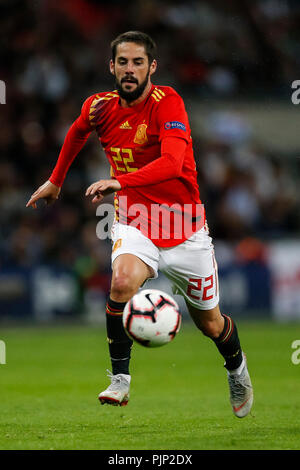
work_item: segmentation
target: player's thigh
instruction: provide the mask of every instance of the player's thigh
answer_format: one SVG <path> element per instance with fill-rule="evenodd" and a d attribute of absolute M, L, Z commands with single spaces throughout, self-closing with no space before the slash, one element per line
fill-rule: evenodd
<path fill-rule="evenodd" d="M 219 305 L 207 310 L 202 310 L 193 306 L 187 302 L 186 303 L 189 313 L 195 324 L 203 333 L 211 337 L 217 338 L 222 333 L 224 326 L 224 320 L 221 314 L 220 310 Z"/>
<path fill-rule="evenodd" d="M 197 310 L 206 311 L 217 309 L 219 301 L 218 275 L 216 262 L 214 253 L 214 249 L 211 238 L 205 230 L 201 230 L 183 243 L 167 250 L 160 250 L 161 257 L 159 267 L 171 281 L 174 294 L 178 294 L 183 296 L 186 302 Z"/>
<path fill-rule="evenodd" d="M 139 272 L 147 270 L 150 274 L 149 278 L 156 278 L 158 274 L 158 265 L 159 255 L 158 248 L 153 244 L 151 240 L 143 235 L 141 231 L 131 226 L 115 223 L 112 228 L 111 232 L 113 245 L 111 259 L 112 265 L 112 269 L 115 270 L 115 267 L 124 266 L 130 266 L 127 270 L 129 275 L 131 271 L 131 266 L 139 270 Z M 116 260 L 122 255 L 133 255 L 135 258 L 130 257 L 122 258 L 120 262 Z"/>
<path fill-rule="evenodd" d="M 113 271 L 111 289 L 111 299 L 121 302 L 128 301 L 144 283 L 148 279 L 157 277 L 159 253 L 157 247 L 137 229 L 133 227 L 117 223 L 112 227 L 112 240 L 113 244 L 112 253 L 112 269 Z"/>

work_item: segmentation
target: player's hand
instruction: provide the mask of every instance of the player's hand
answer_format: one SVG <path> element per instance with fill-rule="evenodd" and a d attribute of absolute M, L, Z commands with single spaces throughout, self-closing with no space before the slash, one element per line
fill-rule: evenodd
<path fill-rule="evenodd" d="M 61 190 L 61 188 L 55 185 L 48 180 L 34 192 L 29 200 L 26 205 L 26 207 L 32 207 L 37 210 L 37 206 L 36 202 L 40 199 L 44 199 L 47 205 L 51 204 L 57 200 Z"/>
<path fill-rule="evenodd" d="M 94 183 L 87 188 L 86 192 L 86 196 L 95 196 L 92 200 L 93 203 L 99 202 L 107 195 L 115 192 L 121 190 L 121 186 L 119 182 L 115 179 L 110 179 L 108 180 L 99 180 L 98 182 Z"/>

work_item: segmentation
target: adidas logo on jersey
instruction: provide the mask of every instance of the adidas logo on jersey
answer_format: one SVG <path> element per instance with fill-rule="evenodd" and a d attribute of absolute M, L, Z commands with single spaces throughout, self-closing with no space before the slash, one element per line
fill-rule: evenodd
<path fill-rule="evenodd" d="M 132 129 L 132 128 L 127 120 L 125 123 L 124 121 L 124 123 L 120 125 L 120 129 Z"/>

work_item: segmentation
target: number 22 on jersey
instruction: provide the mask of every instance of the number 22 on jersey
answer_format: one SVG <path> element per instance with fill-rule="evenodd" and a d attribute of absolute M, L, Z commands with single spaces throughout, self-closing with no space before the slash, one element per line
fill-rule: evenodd
<path fill-rule="evenodd" d="M 112 157 L 116 165 L 116 169 L 119 171 L 126 172 L 134 172 L 138 170 L 138 168 L 130 166 L 129 163 L 134 163 L 134 159 L 133 154 L 131 149 L 127 148 L 123 148 L 111 147 L 110 149 Z"/>

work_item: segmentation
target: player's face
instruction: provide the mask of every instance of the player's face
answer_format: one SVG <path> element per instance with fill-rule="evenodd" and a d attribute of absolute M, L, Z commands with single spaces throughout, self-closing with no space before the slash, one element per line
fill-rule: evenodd
<path fill-rule="evenodd" d="M 155 59 L 150 65 L 144 46 L 131 42 L 123 42 L 117 46 L 115 62 L 110 61 L 110 70 L 113 75 L 115 75 L 117 89 L 121 97 L 128 102 L 136 101 L 143 93 L 150 81 L 150 76 L 156 71 L 156 63 Z"/>

